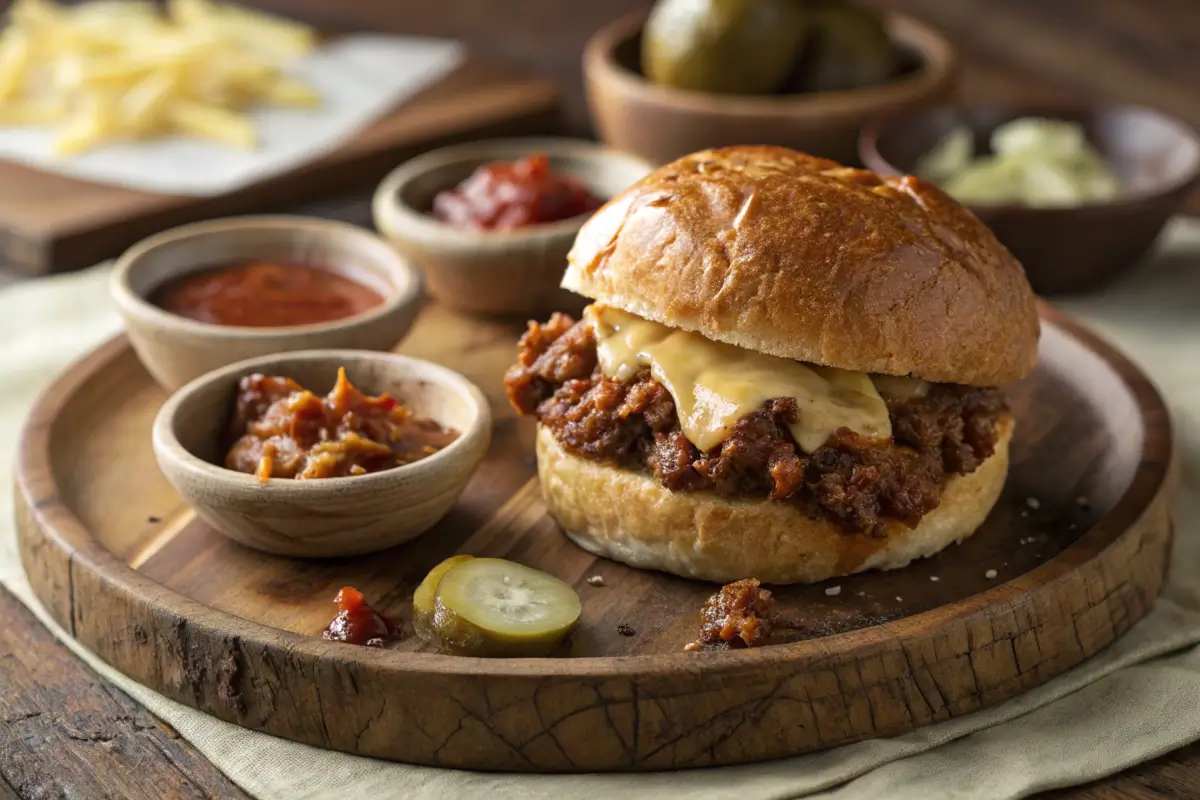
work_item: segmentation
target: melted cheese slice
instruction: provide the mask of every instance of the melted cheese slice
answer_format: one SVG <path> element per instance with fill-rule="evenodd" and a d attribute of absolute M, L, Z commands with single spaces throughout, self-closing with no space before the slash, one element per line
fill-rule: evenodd
<path fill-rule="evenodd" d="M 758 410 L 765 401 L 784 396 L 797 400 L 797 421 L 789 427 L 797 443 L 806 453 L 818 449 L 836 429 L 845 427 L 867 438 L 882 441 L 892 438 L 887 407 L 868 374 L 809 365 L 709 340 L 697 334 L 681 331 L 614 309 L 593 305 L 584 313 L 595 333 L 600 364 L 604 375 L 624 382 L 645 368 L 673 396 L 683 434 L 699 449 L 706 452 L 726 439 L 739 419 Z"/>
<path fill-rule="evenodd" d="M 873 375 L 872 380 L 877 390 L 886 398 L 902 402 L 927 396 L 931 384 L 917 378 L 886 375 Z"/>

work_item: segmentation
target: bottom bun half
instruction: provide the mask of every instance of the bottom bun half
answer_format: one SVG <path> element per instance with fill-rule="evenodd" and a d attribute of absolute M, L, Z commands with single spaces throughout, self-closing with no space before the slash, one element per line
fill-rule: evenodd
<path fill-rule="evenodd" d="M 953 475 L 944 486 L 940 505 L 922 518 L 916 529 L 888 520 L 876 535 L 843 533 L 823 519 L 813 519 L 789 505 L 768 501 L 730 500 L 711 493 L 672 493 L 651 476 L 583 459 L 565 451 L 549 430 L 539 425 L 537 435 L 538 472 L 547 509 L 573 541 L 589 552 L 639 568 L 660 570 L 685 577 L 725 583 L 749 577 L 774 584 L 815 582 L 871 569 L 897 569 L 967 538 L 982 524 L 1001 493 L 1007 473 L 1013 422 L 1008 416 L 1001 420 L 994 454 L 969 475 Z"/>

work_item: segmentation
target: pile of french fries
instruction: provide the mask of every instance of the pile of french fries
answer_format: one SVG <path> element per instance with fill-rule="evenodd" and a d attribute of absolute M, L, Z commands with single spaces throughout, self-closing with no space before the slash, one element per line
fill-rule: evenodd
<path fill-rule="evenodd" d="M 141 140 L 183 134 L 249 150 L 258 147 L 258 134 L 245 111 L 261 105 L 308 108 L 320 101 L 314 88 L 286 74 L 288 65 L 317 46 L 314 31 L 299 23 L 207 0 L 168 0 L 165 8 L 139 0 L 95 0 L 76 6 L 60 6 L 49 0 L 18 0 L 10 11 L 8 24 L 0 34 L 0 125 L 56 125 L 55 153 L 76 155 L 116 141 Z"/>

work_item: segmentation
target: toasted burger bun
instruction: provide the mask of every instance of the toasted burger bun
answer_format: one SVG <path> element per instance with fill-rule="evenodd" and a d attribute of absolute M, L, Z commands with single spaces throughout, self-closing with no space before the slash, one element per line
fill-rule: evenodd
<path fill-rule="evenodd" d="M 935 382 L 997 387 L 1024 377 L 1034 365 L 1039 328 L 1034 296 L 1020 265 L 975 216 L 934 186 L 914 178 L 887 178 L 780 147 L 746 146 L 702 151 L 664 166 L 610 201 L 582 227 L 569 256 L 562 287 L 642 317 L 757 352 L 850 370 L 916 377 Z"/>
<path fill-rule="evenodd" d="M 724 583 L 749 577 L 776 584 L 814 582 L 870 569 L 897 569 L 970 536 L 982 523 L 1000 495 L 1006 477 L 1013 422 L 1008 416 L 1001 418 L 994 454 L 969 475 L 951 477 L 944 487 L 940 505 L 924 517 L 915 529 L 890 520 L 883 525 L 883 536 L 843 533 L 823 519 L 812 519 L 792 506 L 767 500 L 730 500 L 711 493 L 674 493 L 663 487 L 653 476 L 584 459 L 566 452 L 548 429 L 538 425 L 537 456 L 542 493 L 551 514 L 575 543 L 592 553 L 644 569 L 656 569 L 686 577 Z"/>

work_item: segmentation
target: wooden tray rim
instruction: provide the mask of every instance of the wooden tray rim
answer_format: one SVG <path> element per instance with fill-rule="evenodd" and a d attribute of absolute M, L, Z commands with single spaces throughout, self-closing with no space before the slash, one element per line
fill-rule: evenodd
<path fill-rule="evenodd" d="M 335 663 L 365 663 L 397 674 L 424 673 L 499 679 L 530 678 L 655 679 L 700 670 L 709 678 L 740 673 L 769 665 L 818 663 L 890 640 L 903 640 L 907 634 L 930 636 L 930 619 L 939 628 L 1047 589 L 1070 578 L 1076 568 L 1097 558 L 1131 529 L 1135 521 L 1154 504 L 1172 474 L 1176 454 L 1168 409 L 1153 382 L 1123 353 L 1078 322 L 1039 299 L 1038 308 L 1040 319 L 1080 342 L 1115 371 L 1135 399 L 1145 434 L 1140 461 L 1127 489 L 1110 512 L 1059 554 L 1032 570 L 988 590 L 918 614 L 848 632 L 765 648 L 705 653 L 701 659 L 692 653 L 529 659 L 485 659 L 369 648 L 353 648 L 273 627 L 204 605 L 151 579 L 129 566 L 91 536 L 80 519 L 56 497 L 38 497 L 28 480 L 31 474 L 50 474 L 50 424 L 78 388 L 130 346 L 123 332 L 75 361 L 43 391 L 20 436 L 15 485 L 45 535 L 67 553 L 72 568 L 77 563 L 100 575 L 113 587 L 135 598 L 141 605 L 158 608 L 218 634 L 232 629 L 266 646 Z M 73 607 L 69 627 L 75 636 Z"/>

